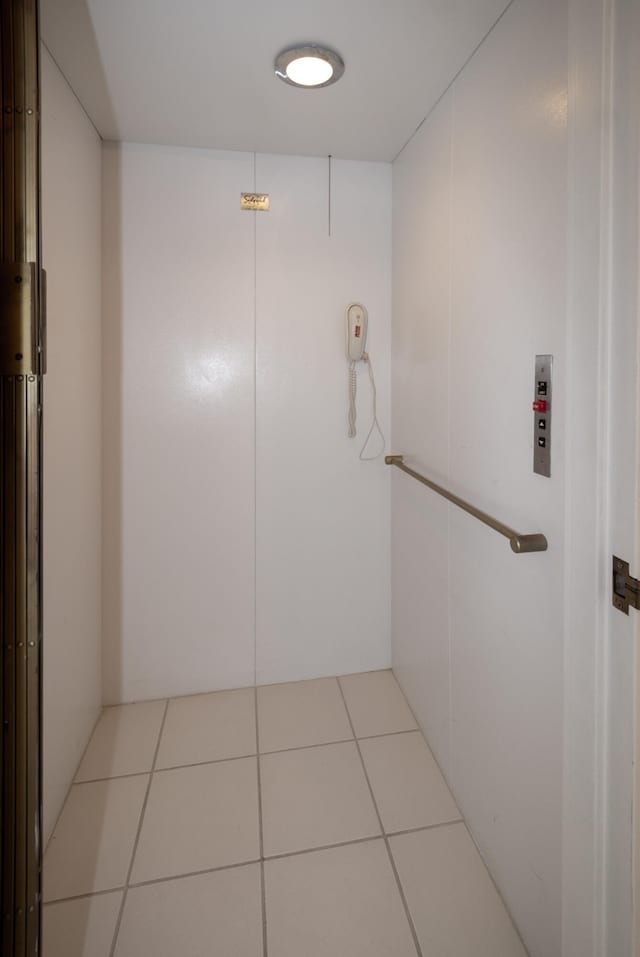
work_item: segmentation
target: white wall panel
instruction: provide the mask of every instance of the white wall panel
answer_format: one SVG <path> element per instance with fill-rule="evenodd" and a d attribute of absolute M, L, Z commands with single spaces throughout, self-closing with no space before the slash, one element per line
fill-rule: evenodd
<path fill-rule="evenodd" d="M 390 241 L 390 165 L 334 161 L 332 175 L 331 237 L 328 233 L 328 160 L 261 155 L 257 157 L 257 189 L 271 193 L 271 212 L 257 217 L 257 674 L 259 684 L 386 667 L 390 662 L 389 625 L 389 479 L 383 459 L 361 463 L 358 454 L 371 420 L 371 394 L 364 366 L 359 370 L 357 439 L 347 439 L 347 362 L 345 354 L 345 306 L 355 300 L 363 302 L 369 310 L 369 349 L 374 363 L 382 427 L 389 429 Z M 375 436 L 367 451 L 378 449 Z"/>
<path fill-rule="evenodd" d="M 412 599 L 403 583 L 416 575 L 412 565 L 421 553 L 429 555 L 427 574 L 442 583 L 446 536 L 443 516 L 431 521 L 425 534 L 440 545 L 418 544 L 415 528 L 437 509 L 426 490 L 408 491 L 402 475 L 394 476 L 394 501 L 393 576 L 394 664 L 419 718 L 430 736 L 468 822 L 533 955 L 544 957 L 560 953 L 563 681 L 564 346 L 566 322 L 566 128 L 567 38 L 566 5 L 552 0 L 516 0 L 456 81 L 452 89 L 395 164 L 394 292 L 401 335 L 409 335 L 411 303 L 423 302 L 425 332 L 416 335 L 416 358 L 406 361 L 411 345 L 394 346 L 394 447 L 438 475 L 447 474 L 440 460 L 444 439 L 422 446 L 416 414 L 405 407 L 413 398 L 428 420 L 437 412 L 448 428 L 450 484 L 459 494 L 522 532 L 545 531 L 551 546 L 546 554 L 514 556 L 506 540 L 451 506 L 449 510 L 449 587 L 432 592 L 428 612 L 422 597 Z M 535 354 L 550 352 L 555 358 L 552 478 L 532 475 L 532 398 Z M 447 304 L 449 377 L 426 402 L 422 340 L 443 343 Z M 436 189 L 433 178 L 445 168 L 442 123 L 448 100 L 453 113 L 451 180 Z M 406 207 L 422 182 L 423 224 Z M 407 276 L 398 250 L 409 246 L 420 268 Z M 436 232 L 450 251 L 450 268 L 443 249 L 438 259 L 432 251 Z M 442 743 L 444 723 L 451 719 L 451 754 Z M 441 205 L 451 192 L 451 233 Z M 433 695 L 434 674 L 450 692 Z M 423 288 L 435 282 L 440 291 L 435 299 Z M 443 675 L 448 645 L 448 683 Z"/>
<path fill-rule="evenodd" d="M 471 490 L 479 505 L 521 531 L 545 531 L 551 546 L 545 555 L 514 556 L 506 543 L 460 514 L 451 523 L 451 562 L 461 582 L 468 583 L 452 605 L 453 783 L 470 824 L 535 956 L 558 952 L 560 936 L 563 684 L 564 347 L 566 323 L 566 164 L 567 18 L 565 2 L 518 0 L 456 83 L 453 197 L 451 471 L 460 487 Z M 552 476 L 549 480 L 532 473 L 532 411 L 535 353 L 554 354 Z"/>
<path fill-rule="evenodd" d="M 447 94 L 393 165 L 393 380 L 393 451 L 402 454 L 428 476 L 447 484 L 449 473 L 450 264 L 452 96 Z M 393 659 L 394 669 L 414 707 L 416 714 L 445 773 L 450 770 L 450 737 L 451 725 L 449 663 L 449 570 L 448 509 L 444 500 L 395 470 L 392 476 L 392 527 Z"/>
<path fill-rule="evenodd" d="M 240 211 L 239 194 L 253 183 L 253 157 L 247 154 L 108 144 L 104 145 L 105 283 L 104 313 L 105 451 L 105 698 L 107 703 L 249 685 L 254 677 L 254 307 L 252 215 Z"/>
<path fill-rule="evenodd" d="M 43 263 L 48 275 L 48 371 L 45 378 L 44 449 L 44 831 L 47 840 L 97 718 L 101 704 L 100 651 L 101 625 L 101 389 L 100 356 L 101 144 L 98 136 L 54 62 L 43 47 L 42 54 L 42 107 Z"/>
<path fill-rule="evenodd" d="M 343 312 L 349 300 L 361 299 L 370 310 L 370 350 L 375 363 L 381 423 L 389 427 L 390 222 L 390 165 L 338 162 L 333 166 L 332 237 L 328 236 L 328 160 L 264 156 L 244 154 L 159 147 L 106 145 L 104 150 L 105 280 L 104 380 L 105 384 L 105 694 L 107 703 L 253 684 L 267 682 L 386 667 L 390 664 L 388 475 L 382 460 L 360 463 L 358 442 L 347 440 L 347 364 Z M 257 169 L 257 188 L 271 194 L 270 213 L 241 212 L 239 192 L 252 189 Z M 362 436 L 371 412 L 371 393 L 364 369 L 360 372 L 359 429 Z"/>

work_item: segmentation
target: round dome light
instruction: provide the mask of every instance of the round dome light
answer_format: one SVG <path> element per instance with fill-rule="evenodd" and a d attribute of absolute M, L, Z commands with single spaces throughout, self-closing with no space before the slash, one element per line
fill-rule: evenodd
<path fill-rule="evenodd" d="M 333 75 L 333 66 L 327 61 L 317 57 L 304 56 L 293 60 L 286 68 L 287 78 L 297 85 L 312 87 L 322 85 L 328 81 Z"/>
<path fill-rule="evenodd" d="M 340 56 L 333 51 L 313 44 L 286 49 L 277 56 L 275 63 L 275 72 L 278 77 L 288 84 L 304 88 L 318 88 L 330 85 L 338 80 L 344 72 L 345 66 Z"/>

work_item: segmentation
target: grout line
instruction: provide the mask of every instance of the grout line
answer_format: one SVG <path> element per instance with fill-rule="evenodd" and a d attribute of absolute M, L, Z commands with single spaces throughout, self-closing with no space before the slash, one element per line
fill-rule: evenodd
<path fill-rule="evenodd" d="M 135 882 L 130 885 L 130 889 L 145 887 L 173 881 L 211 874 L 256 865 L 261 863 L 259 859 L 253 859 L 225 865 L 224 865 L 158 878 Z"/>
<path fill-rule="evenodd" d="M 461 823 L 465 823 L 462 818 L 442 822 L 393 831 L 385 832 L 381 824 L 381 833 L 360 838 L 356 838 L 338 842 L 274 854 L 270 854 L 264 857 L 265 862 L 303 855 L 319 851 L 327 850 L 380 840 L 384 840 L 385 836 L 390 838 L 399 836 L 447 827 Z"/>
<path fill-rule="evenodd" d="M 382 833 L 354 839 L 306 848 L 269 855 L 265 858 L 265 862 L 277 861 L 288 858 L 306 855 L 311 853 L 329 850 L 381 840 L 383 839 L 383 834 Z"/>
<path fill-rule="evenodd" d="M 358 738 L 339 739 L 285 748 L 274 749 L 260 752 L 262 756 L 287 753 L 329 746 L 337 744 L 352 743 L 357 740 L 366 741 L 381 738 L 411 734 L 419 734 L 424 738 L 421 729 L 417 727 L 400 731 L 388 732 L 372 735 L 363 735 Z M 241 760 L 257 756 L 257 751 L 249 753 L 202 761 L 153 768 L 153 774 L 159 774 L 165 772 Z M 148 775 L 152 773 L 152 768 L 143 771 L 109 776 L 73 782 L 71 787 Z"/>
<path fill-rule="evenodd" d="M 136 772 L 130 774 L 73 783 L 72 787 L 77 785 L 147 775 L 149 779 L 141 811 L 125 885 L 67 898 L 62 898 L 45 902 L 45 906 L 112 893 L 123 893 L 109 957 L 114 956 L 129 888 L 146 886 L 256 864 L 260 864 L 263 932 L 263 957 L 267 957 L 267 924 L 265 870 L 265 861 L 282 859 L 324 850 L 379 840 L 384 841 L 392 869 L 419 957 L 422 953 L 415 929 L 389 843 L 390 837 L 450 826 L 459 823 L 466 824 L 463 818 L 407 829 L 387 832 L 384 827 L 360 747 L 359 740 L 371 740 L 376 738 L 423 732 L 417 722 L 414 729 L 357 737 L 339 676 L 335 676 L 353 737 L 352 738 L 266 752 L 263 754 L 276 754 L 329 746 L 333 744 L 355 743 L 376 814 L 381 833 L 377 835 L 272 855 L 265 857 L 264 851 L 259 729 L 258 714 L 258 686 L 253 687 L 254 700 L 256 755 L 245 755 L 165 768 L 157 768 L 157 762 L 171 698 L 154 700 L 164 700 L 165 704 L 150 771 Z M 131 878 L 154 774 L 165 771 L 245 759 L 256 756 L 257 773 L 260 859 L 247 861 L 145 881 L 132 883 Z M 415 721 L 415 716 L 400 686 L 398 686 Z M 205 695 L 212 692 L 199 692 Z"/>
<path fill-rule="evenodd" d="M 155 768 L 159 751 L 169 706 L 169 700 L 167 699 L 154 752 L 151 770 L 139 819 L 138 826 L 132 850 L 131 858 L 126 878 L 122 899 L 114 932 L 111 948 L 109 953 L 109 957 L 114 957 L 128 892 L 131 876 L 139 842 L 146 810 Z"/>
<path fill-rule="evenodd" d="M 402 730 L 371 735 L 360 735 L 357 740 L 363 741 L 402 735 L 409 734 L 413 734 L 417 733 L 422 735 L 421 729 L 416 721 L 416 727 Z"/>
<path fill-rule="evenodd" d="M 266 892 L 264 866 L 263 812 L 262 807 L 262 795 L 259 736 L 258 705 L 257 685 L 254 694 L 255 727 L 258 800 L 259 840 L 260 866 L 261 898 L 262 927 L 263 945 L 263 957 L 267 957 L 268 950 L 267 935 Z"/>
<path fill-rule="evenodd" d="M 128 701 L 124 701 L 114 704 L 103 705 L 103 710 L 106 710 L 130 707 L 134 705 L 141 705 L 163 703 L 180 700 L 184 698 L 188 698 L 205 697 L 214 694 L 229 694 L 244 691 L 249 691 L 253 690 L 254 684 L 230 688 L 219 688 L 215 690 L 199 691 L 156 698 L 140 699 L 135 699 Z"/>
<path fill-rule="evenodd" d="M 151 769 L 147 769 L 146 771 L 134 772 L 101 777 L 78 781 L 74 780 L 71 786 L 71 788 L 89 784 L 100 783 L 107 781 L 118 780 L 148 775 L 151 773 Z"/>
<path fill-rule="evenodd" d="M 152 773 L 159 774 L 164 772 L 204 766 L 241 760 L 257 756 L 257 751 L 202 761 L 192 762 L 161 767 L 156 767 L 142 771 L 103 777 L 79 781 L 74 781 L 71 787 L 148 775 Z M 264 756 L 307 750 L 335 745 L 352 743 L 356 740 L 365 741 L 408 734 L 419 734 L 423 736 L 420 727 L 410 729 L 373 735 L 364 735 L 357 739 L 352 737 L 290 747 L 264 751 L 259 753 Z"/>
<path fill-rule="evenodd" d="M 176 874 L 164 877 L 129 883 L 128 890 L 133 889 L 236 869 L 302 855 L 354 845 L 383 840 L 385 835 L 382 833 L 371 836 L 275 854 L 271 854 L 264 857 L 188 872 Z M 74 896 L 59 898 L 43 902 L 44 907 L 52 906 L 58 904 L 100 896 L 122 892 L 127 888 L 124 885 Z M 462 818 L 403 830 L 386 832 L 388 838 L 447 827 L 466 822 Z"/>
<path fill-rule="evenodd" d="M 275 749 L 261 752 L 261 756 L 265 756 L 275 754 L 287 753 L 302 750 L 307 750 L 315 748 L 331 746 L 335 744 L 352 743 L 354 739 L 352 738 L 348 738 L 346 739 L 340 739 L 312 744 L 296 746 L 288 748 Z"/>
<path fill-rule="evenodd" d="M 248 759 L 256 756 L 256 752 L 252 752 L 247 754 L 235 755 L 227 757 L 183 764 L 172 765 L 167 767 L 157 767 L 154 771 L 155 774 L 161 774 L 168 771 L 173 771 L 180 770 L 184 768 L 202 767 L 208 765 L 224 763 Z"/>
<path fill-rule="evenodd" d="M 261 864 L 260 860 L 256 858 L 245 861 L 177 874 L 130 883 L 127 888 L 130 890 L 200 876 Z M 121 886 L 74 896 L 60 898 L 45 902 L 43 906 L 47 906 L 116 893 L 120 893 L 128 889 L 123 885 Z"/>
<path fill-rule="evenodd" d="M 491 870 L 487 864 L 478 844 L 464 816 L 462 814 L 459 819 L 441 824 L 434 827 L 443 827 L 458 823 L 462 823 L 476 849 L 484 867 L 513 926 L 526 954 L 528 954 L 523 938 Z M 458 808 L 458 800 L 450 784 L 433 752 L 425 734 L 418 724 L 419 729 L 435 763 L 443 778 Z M 392 669 L 394 677 L 412 715 L 417 722 L 416 716 L 404 691 Z M 389 833 L 390 837 L 405 833 L 413 833 L 414 829 L 407 831 Z M 415 829 L 415 831 L 431 829 L 427 827 Z M 453 762 L 452 754 L 449 761 Z"/>
<path fill-rule="evenodd" d="M 463 817 L 459 817 L 453 819 L 436 823 L 437 824 L 426 825 L 386 832 L 389 838 L 443 828 L 459 824 L 465 824 Z"/>
<path fill-rule="evenodd" d="M 409 925 L 418 957 L 423 957 L 422 951 L 415 927 L 391 850 L 388 836 L 385 832 L 381 816 L 362 754 L 359 742 L 355 735 L 355 731 L 340 679 L 337 680 L 351 726 L 362 767 L 382 834 L 389 860 Z"/>
<path fill-rule="evenodd" d="M 64 810 L 66 806 L 75 783 L 75 774 L 66 792 L 65 797 L 51 829 L 44 851 L 46 851 L 57 828 Z M 104 706 L 100 706 L 99 712 L 90 735 L 84 748 L 76 769 L 76 775 L 84 759 L 88 751 L 95 733 L 104 711 Z"/>
<path fill-rule="evenodd" d="M 260 862 L 261 899 L 262 922 L 263 936 L 263 957 L 268 957 L 267 919 L 266 904 L 265 864 L 264 858 Z"/>
<path fill-rule="evenodd" d="M 77 900 L 81 900 L 109 894 L 120 893 L 124 890 L 124 885 L 97 891 L 88 892 L 83 894 L 75 895 L 43 901 L 41 906 L 46 907 Z"/>

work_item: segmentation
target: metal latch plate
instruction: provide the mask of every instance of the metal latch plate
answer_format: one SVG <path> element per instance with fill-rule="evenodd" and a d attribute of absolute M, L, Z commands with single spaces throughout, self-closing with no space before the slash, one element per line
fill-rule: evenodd
<path fill-rule="evenodd" d="M 0 262 L 0 375 L 28 374 L 36 371 L 38 364 L 36 314 L 36 299 L 37 295 L 35 263 L 16 263 Z"/>
<path fill-rule="evenodd" d="M 628 615 L 630 606 L 640 610 L 640 581 L 629 574 L 629 563 L 614 556 L 612 565 L 613 589 L 612 602 L 614 607 Z"/>

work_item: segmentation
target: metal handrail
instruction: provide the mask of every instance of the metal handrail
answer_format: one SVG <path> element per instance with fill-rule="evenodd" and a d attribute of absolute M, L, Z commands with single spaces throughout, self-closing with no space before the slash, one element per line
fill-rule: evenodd
<path fill-rule="evenodd" d="M 546 551 L 548 547 L 547 538 L 542 534 L 521 534 L 432 481 L 404 464 L 403 455 L 390 455 L 385 457 L 386 464 L 393 465 L 414 478 L 446 499 L 493 529 L 505 537 L 509 539 L 512 550 L 517 554 Z"/>

